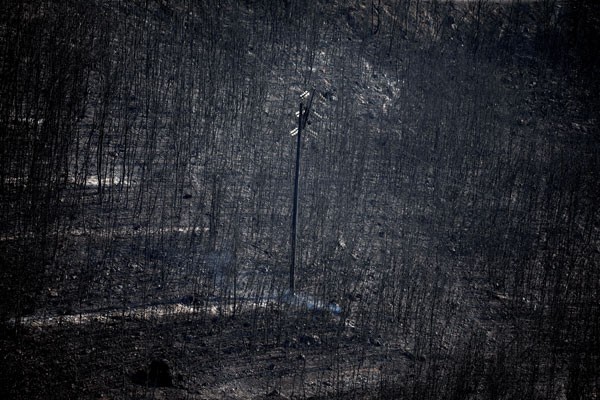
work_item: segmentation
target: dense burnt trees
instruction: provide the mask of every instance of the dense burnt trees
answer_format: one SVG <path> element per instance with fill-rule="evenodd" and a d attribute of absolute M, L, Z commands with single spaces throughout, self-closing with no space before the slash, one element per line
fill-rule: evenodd
<path fill-rule="evenodd" d="M 62 250 L 60 237 L 64 234 L 63 220 L 71 215 L 71 199 L 65 199 L 64 193 L 69 183 L 77 126 L 85 109 L 87 93 L 86 69 L 90 61 L 84 48 L 90 45 L 88 26 L 90 15 L 77 6 L 60 6 L 56 4 L 7 2 L 3 5 L 2 66 L 2 109 L 1 113 L 2 143 L 1 169 L 2 173 L 2 272 L 8 295 L 7 308 L 3 305 L 3 315 L 9 310 L 21 313 L 28 307 L 24 298 L 37 298 L 45 266 L 55 265 Z"/>
<path fill-rule="evenodd" d="M 6 1 L 2 22 L 1 156 L 3 289 L 8 293 L 2 305 L 2 319 L 33 313 L 67 313 L 181 301 L 197 306 L 195 318 L 214 333 L 240 323 L 239 349 L 330 346 L 327 360 L 309 354 L 293 360 L 303 385 L 311 368 L 323 370 L 340 394 L 379 377 L 382 396 L 401 393 L 420 398 L 498 397 L 540 392 L 554 398 L 562 383 L 572 399 L 595 391 L 598 332 L 598 291 L 597 124 L 592 113 L 598 102 L 578 69 L 562 69 L 573 52 L 547 57 L 553 43 L 579 39 L 587 25 L 561 30 L 564 23 L 542 5 L 514 4 L 503 7 L 484 1 L 461 6 L 449 2 L 387 1 L 330 4 L 326 2 L 130 2 L 82 4 Z M 287 133 L 294 127 L 298 93 L 313 87 L 321 99 L 315 110 L 324 117 L 310 126 L 318 135 L 304 141 L 301 192 L 298 290 L 305 295 L 341 304 L 342 311 L 335 321 L 308 313 L 286 314 L 277 299 L 286 285 L 294 147 Z M 225 361 L 228 343 L 219 343 L 214 351 Z M 157 346 L 150 339 L 142 347 L 149 358 Z M 551 19 L 537 30 L 532 22 L 545 16 Z M 152 330 L 160 324 L 152 320 L 144 329 Z"/>

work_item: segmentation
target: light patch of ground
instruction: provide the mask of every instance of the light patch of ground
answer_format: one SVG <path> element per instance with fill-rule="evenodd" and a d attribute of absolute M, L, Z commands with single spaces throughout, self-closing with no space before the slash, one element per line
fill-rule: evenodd
<path fill-rule="evenodd" d="M 98 187 L 101 181 L 103 187 L 115 186 L 121 184 L 124 186 L 129 186 L 130 182 L 125 178 L 122 182 L 120 177 L 116 176 L 107 177 L 100 180 L 99 181 L 98 176 L 92 176 L 87 178 L 85 183 L 87 187 Z"/>
<path fill-rule="evenodd" d="M 312 296 L 298 293 L 292 295 L 285 293 L 281 296 L 272 296 L 259 299 L 254 298 L 248 293 L 239 293 L 235 304 L 221 304 L 215 299 L 209 304 L 186 304 L 179 302 L 114 309 L 76 313 L 63 315 L 33 315 L 10 320 L 11 324 L 19 324 L 32 327 L 44 327 L 66 325 L 79 325 L 93 323 L 110 323 L 121 319 L 134 320 L 154 320 L 166 317 L 174 316 L 202 314 L 211 316 L 235 314 L 236 310 L 245 309 L 265 308 L 273 304 L 293 306 L 291 308 L 330 312 L 334 315 L 339 315 L 342 310 L 338 304 L 325 302 Z"/>

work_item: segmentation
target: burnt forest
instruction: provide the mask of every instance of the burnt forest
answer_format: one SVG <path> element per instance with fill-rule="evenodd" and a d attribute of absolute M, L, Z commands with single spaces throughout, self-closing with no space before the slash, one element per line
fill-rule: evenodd
<path fill-rule="evenodd" d="M 5 399 L 153 399 L 560 400 L 600 400 L 600 2 L 583 0 L 1 0 L 0 5 L 0 398 Z"/>

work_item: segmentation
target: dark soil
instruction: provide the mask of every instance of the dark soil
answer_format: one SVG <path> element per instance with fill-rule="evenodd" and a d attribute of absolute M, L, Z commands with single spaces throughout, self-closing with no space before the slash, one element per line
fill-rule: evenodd
<path fill-rule="evenodd" d="M 597 399 L 600 395 L 600 212 L 600 134 L 597 117 L 600 87 L 595 68 L 598 62 L 599 10 L 593 2 L 513 2 L 307 1 L 103 2 L 4 1 L 0 11 L 0 395 L 7 399 L 330 399 Z M 298 95 L 306 89 L 315 92 L 315 103 L 302 148 L 296 294 L 288 292 L 294 142 L 288 134 L 297 124 Z"/>

